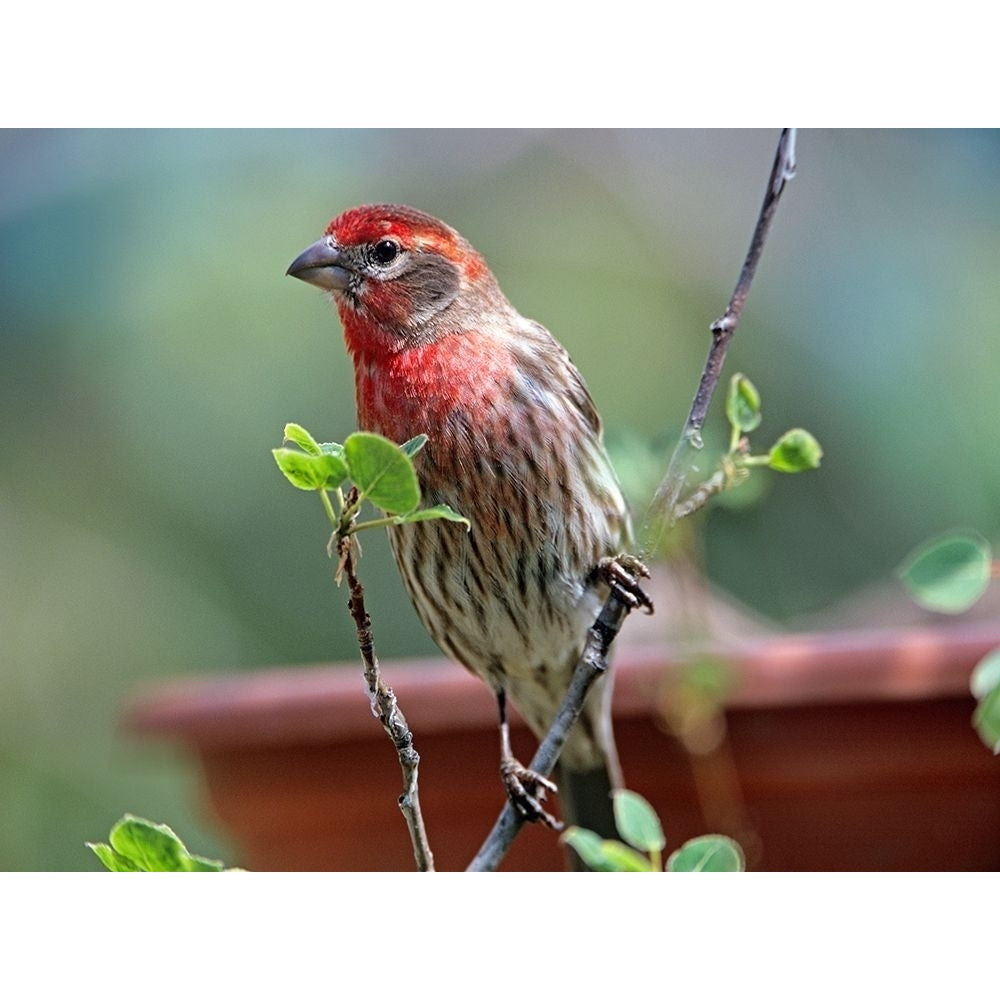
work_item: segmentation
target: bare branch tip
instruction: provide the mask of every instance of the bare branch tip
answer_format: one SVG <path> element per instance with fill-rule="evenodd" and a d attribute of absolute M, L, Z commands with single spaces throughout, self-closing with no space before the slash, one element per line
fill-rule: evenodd
<path fill-rule="evenodd" d="M 797 170 L 796 151 L 797 128 L 789 128 L 783 130 L 778 149 L 778 161 L 771 193 L 776 197 L 781 191 L 785 183 L 794 178 Z"/>

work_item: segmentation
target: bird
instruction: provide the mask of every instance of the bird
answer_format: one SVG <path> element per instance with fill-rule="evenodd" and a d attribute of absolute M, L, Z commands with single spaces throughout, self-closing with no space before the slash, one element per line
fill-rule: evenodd
<path fill-rule="evenodd" d="M 358 427 L 401 443 L 424 433 L 429 440 L 413 462 L 426 504 L 446 504 L 469 520 L 468 532 L 452 523 L 431 520 L 388 528 L 390 545 L 405 588 L 419 618 L 439 648 L 491 687 L 498 705 L 501 775 L 507 794 L 524 818 L 561 827 L 543 805 L 547 792 L 558 792 L 563 819 L 609 837 L 616 835 L 611 793 L 623 784 L 611 723 L 611 677 L 602 675 L 591 690 L 561 752 L 555 783 L 521 765 L 511 750 L 507 705 L 509 698 L 539 740 L 550 727 L 610 585 L 607 571 L 632 538 L 628 509 L 603 441 L 601 420 L 586 384 L 564 348 L 541 323 L 523 317 L 505 296 L 483 256 L 453 228 L 433 216 L 405 205 L 371 204 L 347 209 L 330 222 L 321 238 L 296 257 L 286 273 L 327 291 L 337 308 L 354 371 Z"/>

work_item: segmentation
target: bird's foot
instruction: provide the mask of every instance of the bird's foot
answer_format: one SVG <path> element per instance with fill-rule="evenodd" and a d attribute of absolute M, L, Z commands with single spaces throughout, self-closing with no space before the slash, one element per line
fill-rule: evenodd
<path fill-rule="evenodd" d="M 501 777 L 510 801 L 524 819 L 530 822 L 540 822 L 555 830 L 562 830 L 563 824 L 545 810 L 541 804 L 548 792 L 556 794 L 558 790 L 556 785 L 551 780 L 524 766 L 513 755 L 502 758 L 500 769 Z"/>
<path fill-rule="evenodd" d="M 596 575 L 607 583 L 631 610 L 641 607 L 650 615 L 654 612 L 653 602 L 641 587 L 639 581 L 650 577 L 649 569 L 636 557 L 624 553 L 614 557 L 605 557 L 600 560 L 595 570 Z"/>

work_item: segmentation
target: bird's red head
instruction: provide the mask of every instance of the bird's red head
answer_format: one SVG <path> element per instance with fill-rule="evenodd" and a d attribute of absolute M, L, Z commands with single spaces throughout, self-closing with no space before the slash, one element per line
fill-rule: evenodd
<path fill-rule="evenodd" d="M 502 293 L 483 259 L 463 237 L 445 223 L 414 209 L 393 204 L 352 208 L 331 221 L 324 236 L 293 261 L 288 273 L 330 292 L 339 309 L 347 347 L 354 362 L 359 425 L 399 441 L 444 426 L 454 408 L 479 409 L 494 395 L 510 388 L 511 352 L 521 342 L 527 348 L 542 335 L 521 319 Z"/>
<path fill-rule="evenodd" d="M 290 267 L 288 273 L 333 293 L 349 340 L 363 328 L 375 329 L 389 337 L 381 347 L 389 351 L 436 337 L 441 318 L 459 301 L 477 300 L 479 290 L 492 292 L 496 285 L 482 257 L 452 228 L 424 212 L 400 205 L 370 205 L 349 209 L 331 222 L 322 238 L 301 254 Z"/>

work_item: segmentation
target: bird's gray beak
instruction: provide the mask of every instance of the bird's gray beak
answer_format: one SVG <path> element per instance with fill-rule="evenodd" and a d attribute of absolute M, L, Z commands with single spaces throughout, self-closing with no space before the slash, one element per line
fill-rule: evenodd
<path fill-rule="evenodd" d="M 299 255 L 288 268 L 286 273 L 328 291 L 344 291 L 348 286 L 351 272 L 344 265 L 343 255 L 331 236 L 326 236 L 310 246 Z"/>

